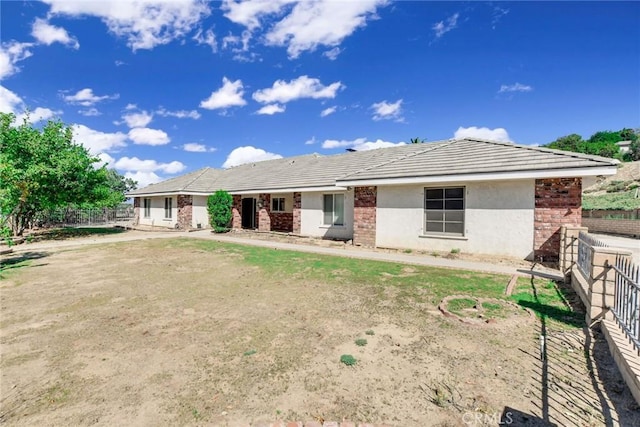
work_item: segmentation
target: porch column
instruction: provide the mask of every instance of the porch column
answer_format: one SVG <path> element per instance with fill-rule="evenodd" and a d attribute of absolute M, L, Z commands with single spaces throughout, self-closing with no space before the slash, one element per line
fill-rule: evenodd
<path fill-rule="evenodd" d="M 193 195 L 183 195 L 179 194 L 177 197 L 177 205 L 178 209 L 177 218 L 177 222 L 178 228 L 183 230 L 192 228 L 193 216 Z"/>
<path fill-rule="evenodd" d="M 360 246 L 375 247 L 376 241 L 376 217 L 377 195 L 377 186 L 367 186 L 365 187 L 355 187 L 354 194 L 354 207 L 353 244 Z"/>
<path fill-rule="evenodd" d="M 233 195 L 232 214 L 232 229 L 240 230 L 242 227 L 242 195 Z"/>
<path fill-rule="evenodd" d="M 263 193 L 259 195 L 258 202 L 261 206 L 258 213 L 258 231 L 271 231 L 271 220 L 270 216 L 271 202 L 271 195 L 269 194 Z"/>
<path fill-rule="evenodd" d="M 133 225 L 139 225 L 140 213 L 141 197 L 134 197 L 134 204 L 133 202 L 134 210 L 134 216 Z"/>
<path fill-rule="evenodd" d="M 292 229 L 293 234 L 299 235 L 301 232 L 301 192 L 294 192 L 293 195 L 293 231 Z"/>

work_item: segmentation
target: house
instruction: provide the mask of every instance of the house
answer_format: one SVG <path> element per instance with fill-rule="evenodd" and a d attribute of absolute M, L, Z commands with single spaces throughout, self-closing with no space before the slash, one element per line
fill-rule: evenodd
<path fill-rule="evenodd" d="M 615 144 L 619 147 L 620 154 L 621 153 L 627 153 L 630 151 L 630 147 L 632 142 L 633 141 L 627 140 L 623 141 L 620 141 Z"/>
<path fill-rule="evenodd" d="M 449 251 L 454 248 L 466 252 L 503 255 L 532 259 L 557 259 L 559 248 L 559 229 L 561 225 L 580 225 L 582 178 L 615 174 L 617 160 L 549 149 L 476 139 L 459 139 L 324 156 L 315 154 L 246 164 L 225 170 L 206 168 L 130 192 L 129 196 L 134 198 L 137 222 L 146 225 L 183 228 L 207 227 L 206 198 L 218 189 L 224 189 L 233 195 L 233 228 L 283 232 L 323 238 L 352 240 L 355 245 L 434 251 Z"/>

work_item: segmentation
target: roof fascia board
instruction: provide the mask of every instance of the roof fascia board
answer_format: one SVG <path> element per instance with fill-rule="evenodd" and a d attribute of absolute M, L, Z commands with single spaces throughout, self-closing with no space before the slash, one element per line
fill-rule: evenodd
<path fill-rule="evenodd" d="M 494 181 L 499 180 L 535 179 L 548 178 L 556 178 L 577 177 L 607 175 L 615 175 L 617 167 L 613 165 L 611 166 L 585 168 L 565 169 L 534 171 L 525 171 L 494 173 L 487 173 L 456 175 L 445 175 L 422 177 L 388 178 L 379 178 L 356 180 L 352 179 L 348 180 L 337 180 L 337 185 L 350 186 L 389 185 L 420 184 L 448 182 Z"/>
<path fill-rule="evenodd" d="M 229 191 L 230 194 L 235 195 L 243 195 L 265 193 L 273 194 L 277 194 L 297 192 L 309 192 L 346 191 L 349 189 L 344 186 L 323 186 L 321 187 L 301 187 L 293 188 L 271 189 L 257 189 L 251 190 L 233 191 Z"/>
<path fill-rule="evenodd" d="M 168 196 L 179 195 L 192 195 L 207 196 L 213 193 L 208 192 L 204 192 L 182 191 L 172 191 L 174 192 L 167 191 L 162 192 L 157 192 L 155 193 L 151 192 L 145 193 L 125 194 L 125 196 L 129 198 L 138 197 Z"/>

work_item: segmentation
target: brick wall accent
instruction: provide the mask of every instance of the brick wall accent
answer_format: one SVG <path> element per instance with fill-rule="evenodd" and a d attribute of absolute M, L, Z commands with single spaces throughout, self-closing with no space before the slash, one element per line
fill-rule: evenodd
<path fill-rule="evenodd" d="M 377 187 L 373 186 L 355 187 L 354 194 L 354 205 L 353 244 L 370 247 L 375 247 L 376 239 L 376 217 L 377 195 Z"/>
<path fill-rule="evenodd" d="M 133 225 L 138 225 L 139 223 L 140 218 L 140 214 L 141 198 L 140 197 L 136 197 L 135 196 L 133 206 L 134 204 L 134 218 Z"/>
<path fill-rule="evenodd" d="M 286 232 L 288 233 L 293 231 L 293 213 L 281 212 L 271 212 L 271 231 Z"/>
<path fill-rule="evenodd" d="M 292 226 L 292 232 L 299 235 L 301 232 L 301 192 L 293 192 L 293 203 Z"/>
<path fill-rule="evenodd" d="M 232 229 L 242 229 L 242 195 L 233 195 L 232 214 Z"/>
<path fill-rule="evenodd" d="M 640 237 L 640 219 L 615 219 L 593 218 L 588 218 L 582 217 L 582 225 L 588 228 L 590 231 L 598 233 L 608 233 L 632 236 L 633 237 Z"/>
<path fill-rule="evenodd" d="M 177 195 L 177 205 L 178 209 L 177 218 L 177 227 L 180 229 L 188 229 L 192 228 L 192 222 L 193 214 L 192 216 L 193 206 L 193 195 Z"/>
<path fill-rule="evenodd" d="M 259 194 L 258 203 L 262 203 L 262 207 L 259 208 L 258 217 L 258 231 L 271 231 L 271 217 L 270 213 L 271 205 L 271 198 L 270 194 L 263 193 Z"/>
<path fill-rule="evenodd" d="M 580 226 L 582 213 L 581 206 L 582 182 L 581 178 L 553 178 L 551 179 L 536 179 L 535 184 L 534 236 L 534 255 L 536 260 L 553 261 L 558 261 L 560 249 L 560 227 L 564 225 L 569 226 Z"/>

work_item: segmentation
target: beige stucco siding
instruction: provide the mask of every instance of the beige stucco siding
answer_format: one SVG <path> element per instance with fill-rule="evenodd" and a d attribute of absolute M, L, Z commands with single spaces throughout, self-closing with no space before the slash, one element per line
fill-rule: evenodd
<path fill-rule="evenodd" d="M 201 196 L 193 195 L 192 221 L 192 227 L 196 229 L 199 223 L 202 228 L 210 228 L 207 209 L 207 200 L 208 196 Z"/>
<path fill-rule="evenodd" d="M 344 226 L 327 226 L 323 224 L 323 194 L 332 194 L 328 192 L 306 192 L 301 195 L 301 235 L 317 237 L 343 239 L 352 239 L 353 235 L 353 210 L 354 204 L 353 191 L 334 192 L 336 194 L 344 194 Z"/>
<path fill-rule="evenodd" d="M 506 255 L 524 258 L 530 256 L 533 248 L 534 222 L 534 180 L 503 181 L 477 182 L 465 184 L 450 184 L 450 186 L 465 186 L 465 236 L 457 238 L 424 234 L 424 185 L 378 187 L 376 219 L 376 245 L 380 247 L 405 248 L 420 250 L 449 251 L 454 248 L 467 252 Z"/>
<path fill-rule="evenodd" d="M 149 217 L 145 217 L 144 206 L 144 201 L 145 197 L 141 197 L 140 208 L 140 213 L 139 224 L 144 225 L 173 228 L 175 227 L 177 220 L 177 203 L 176 196 L 172 196 L 172 214 L 170 219 L 165 218 L 164 207 L 165 196 L 160 197 L 148 197 L 151 201 L 151 211 Z"/>

